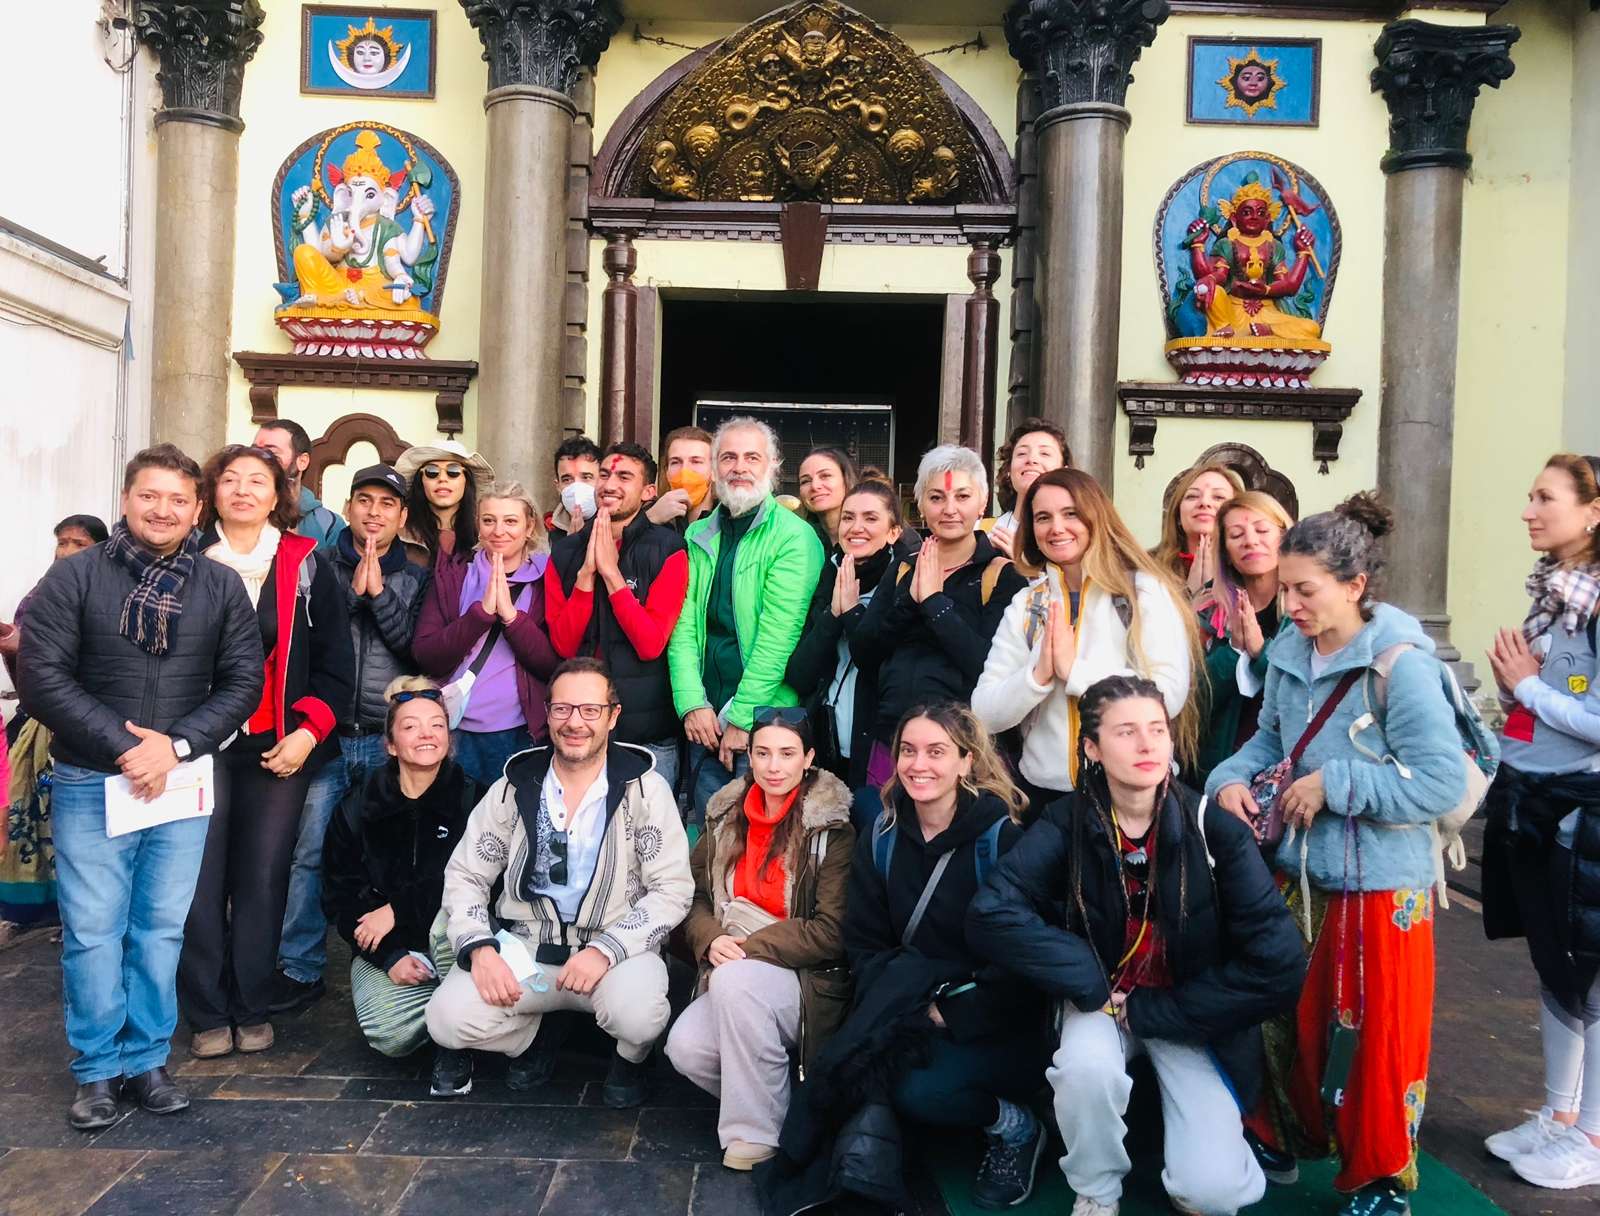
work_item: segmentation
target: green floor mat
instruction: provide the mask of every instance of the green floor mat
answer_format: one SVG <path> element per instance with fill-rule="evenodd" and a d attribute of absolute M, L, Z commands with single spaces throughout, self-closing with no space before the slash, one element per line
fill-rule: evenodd
<path fill-rule="evenodd" d="M 1413 1216 L 1505 1216 L 1504 1212 L 1467 1181 L 1427 1154 L 1421 1155 L 1421 1187 L 1412 1200 Z M 1332 1161 L 1302 1163 L 1300 1182 L 1288 1187 L 1269 1185 L 1263 1201 L 1244 1210 L 1250 1216 L 1335 1216 L 1341 1199 L 1331 1189 L 1336 1167 Z M 970 1201 L 970 1185 L 979 1160 L 975 1138 L 969 1138 L 970 1152 L 960 1152 L 952 1140 L 949 1150 L 928 1155 L 940 1191 L 952 1216 L 974 1216 L 983 1211 Z M 1122 1201 L 1121 1216 L 1173 1216 L 1159 1180 L 1159 1160 L 1136 1158 Z M 1009 1211 L 1026 1214 L 1066 1216 L 1074 1199 L 1060 1172 L 1057 1158 L 1047 1155 L 1040 1163 L 1037 1185 L 1030 1201 Z"/>

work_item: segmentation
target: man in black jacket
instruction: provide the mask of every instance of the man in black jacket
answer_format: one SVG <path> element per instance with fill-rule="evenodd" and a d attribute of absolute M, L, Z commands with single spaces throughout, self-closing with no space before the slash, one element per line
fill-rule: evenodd
<path fill-rule="evenodd" d="M 409 560 L 406 547 L 396 539 L 407 518 L 405 481 L 391 466 L 379 464 L 356 472 L 345 511 L 349 527 L 339 532 L 332 553 L 333 566 L 345 596 L 355 657 L 356 701 L 350 722 L 340 728 L 340 753 L 321 768 L 307 791 L 290 877 L 271 1012 L 283 1013 L 308 1005 L 323 995 L 327 926 L 321 903 L 321 878 L 325 835 L 334 810 L 350 789 L 357 788 L 387 761 L 383 733 L 387 710 L 384 691 L 393 679 L 418 672 L 411 655 L 412 639 L 430 577 L 430 568 Z"/>
<path fill-rule="evenodd" d="M 200 467 L 172 444 L 138 452 L 124 472 L 121 519 L 107 541 L 53 565 L 35 590 L 19 658 L 21 694 L 30 712 L 53 732 L 52 816 L 62 922 L 66 1031 L 77 1054 L 71 1068 L 79 1086 L 68 1114 L 71 1126 L 88 1132 L 116 1121 L 118 1088 L 158 1115 L 183 1110 L 189 1102 L 165 1069 L 177 1016 L 176 974 L 184 926 L 200 866 L 209 823 L 202 813 L 111 836 L 107 816 L 107 778 L 125 777 L 133 795 L 148 802 L 160 796 L 177 764 L 210 756 L 246 719 L 263 695 L 264 659 L 257 617 L 238 574 L 202 556 L 192 533 L 199 516 Z"/>

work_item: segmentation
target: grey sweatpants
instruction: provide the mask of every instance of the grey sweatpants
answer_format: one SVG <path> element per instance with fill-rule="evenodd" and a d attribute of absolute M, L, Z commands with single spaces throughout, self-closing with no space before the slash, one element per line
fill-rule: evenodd
<path fill-rule="evenodd" d="M 720 1100 L 718 1128 L 719 1144 L 725 1149 L 735 1142 L 776 1147 L 789 1102 L 791 1055 L 798 1041 L 802 999 L 795 971 L 758 960 L 742 959 L 713 968 L 707 988 L 679 1018 L 668 1038 L 665 1053 L 679 1073 Z"/>
<path fill-rule="evenodd" d="M 609 969 L 589 996 L 556 989 L 555 981 L 561 967 L 537 963 L 539 973 L 523 985 L 520 1000 L 509 1008 L 487 1004 L 479 995 L 470 971 L 458 966 L 445 977 L 426 1008 L 426 1024 L 432 1041 L 447 1049 L 471 1049 L 517 1056 L 533 1044 L 543 1014 L 561 1009 L 592 1013 L 601 1029 L 617 1041 L 618 1054 L 632 1062 L 644 1061 L 667 1022 L 670 1012 L 667 997 L 668 979 L 665 964 L 659 954 L 649 953 L 629 958 Z"/>
<path fill-rule="evenodd" d="M 1106 1205 L 1118 1203 L 1131 1163 L 1124 1146 L 1126 1127 L 1123 1119 L 1133 1085 L 1126 1064 L 1139 1054 L 1148 1054 L 1158 1077 L 1165 1134 L 1162 1184 L 1177 1205 L 1205 1216 L 1229 1216 L 1262 1198 L 1266 1181 L 1245 1139 L 1238 1104 L 1209 1054 L 1200 1048 L 1164 1040 L 1142 1040 L 1122 1031 L 1114 1019 L 1101 1011 L 1085 1013 L 1069 1006 L 1065 1013 L 1061 1042 L 1047 1072 L 1059 1128 L 1067 1150 L 1060 1166 L 1074 1192 Z"/>

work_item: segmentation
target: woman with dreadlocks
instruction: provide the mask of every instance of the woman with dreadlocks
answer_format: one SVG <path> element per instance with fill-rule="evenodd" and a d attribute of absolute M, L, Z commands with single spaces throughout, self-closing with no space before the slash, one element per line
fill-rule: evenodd
<path fill-rule="evenodd" d="M 1162 1183 L 1179 1212 L 1227 1216 L 1262 1198 L 1266 1183 L 1244 1135 L 1240 1112 L 1254 1102 L 1261 1079 L 1260 1022 L 1294 1007 L 1306 965 L 1298 934 L 1247 827 L 1236 818 L 1207 808 L 1191 791 L 1172 780 L 1173 729 L 1160 688 L 1143 677 L 1115 675 L 1093 684 L 1079 701 L 1079 780 L 1074 791 L 1053 804 L 999 865 L 970 908 L 966 936 L 974 949 L 1064 1003 L 1059 1045 L 1047 1074 L 1066 1151 L 1060 1166 L 1077 1197 L 1073 1216 L 1115 1216 L 1130 1163 L 1124 1147 L 1124 1117 L 1132 1087 L 1127 1064 L 1135 1055 L 1149 1055 L 1160 1084 L 1165 1141 Z"/>

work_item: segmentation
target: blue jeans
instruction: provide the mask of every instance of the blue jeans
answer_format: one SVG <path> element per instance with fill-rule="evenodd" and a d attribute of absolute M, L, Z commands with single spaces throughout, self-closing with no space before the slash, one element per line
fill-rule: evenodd
<path fill-rule="evenodd" d="M 516 753 L 537 746 L 525 727 L 519 726 L 508 730 L 485 732 L 458 729 L 452 733 L 454 756 L 468 776 L 485 788 L 491 786 L 502 777 L 505 764 Z"/>
<path fill-rule="evenodd" d="M 185 923 L 201 865 L 209 820 L 203 817 L 178 821 L 113 838 L 106 836 L 104 773 L 74 765 L 55 765 L 51 803 L 63 940 L 64 1004 L 67 1039 L 78 1054 L 70 1067 L 78 1084 L 140 1074 L 166 1064 L 178 1013 L 176 979 Z"/>
<path fill-rule="evenodd" d="M 690 823 L 704 824 L 705 808 L 712 795 L 729 783 L 741 777 L 749 771 L 749 761 L 747 752 L 736 753 L 733 771 L 728 770 L 720 763 L 717 752 L 706 749 L 703 745 L 690 741 L 688 745 L 687 761 L 691 785 L 692 807 Z"/>
<path fill-rule="evenodd" d="M 340 755 L 327 761 L 314 777 L 307 792 L 293 858 L 278 957 L 278 968 L 300 983 L 310 984 L 320 979 L 327 960 L 326 947 L 327 922 L 321 907 L 321 876 L 324 839 L 332 815 L 350 789 L 359 786 L 365 778 L 383 767 L 388 758 L 382 734 L 340 737 Z"/>
<path fill-rule="evenodd" d="M 655 770 L 673 790 L 676 796 L 679 767 L 680 741 L 674 737 L 662 740 L 640 744 L 652 753 L 655 761 Z"/>

